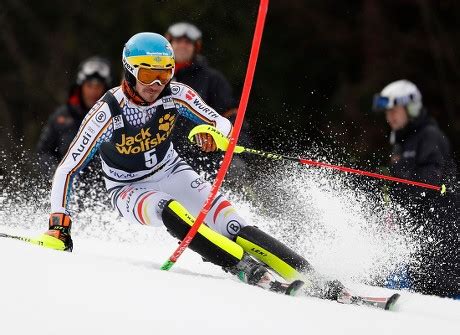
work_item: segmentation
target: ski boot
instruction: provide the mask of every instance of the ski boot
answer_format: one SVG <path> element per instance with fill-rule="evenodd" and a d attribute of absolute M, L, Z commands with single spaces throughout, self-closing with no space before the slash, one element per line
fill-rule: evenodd
<path fill-rule="evenodd" d="M 224 271 L 229 272 L 237 276 L 242 282 L 265 289 L 270 291 L 288 295 L 295 295 L 297 291 L 303 286 L 303 282 L 299 280 L 296 280 L 289 284 L 278 281 L 274 276 L 265 266 L 258 262 L 246 253 L 245 252 L 242 258 L 235 266 L 224 268 Z"/>

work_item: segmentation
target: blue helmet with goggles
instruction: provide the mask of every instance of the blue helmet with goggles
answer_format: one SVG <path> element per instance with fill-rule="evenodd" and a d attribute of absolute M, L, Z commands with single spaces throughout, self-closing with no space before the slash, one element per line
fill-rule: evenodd
<path fill-rule="evenodd" d="M 156 83 L 160 85 L 166 85 L 172 78 L 174 74 L 175 62 L 173 50 L 167 39 L 161 35 L 155 33 L 143 32 L 132 36 L 125 44 L 122 54 L 122 60 L 125 73 L 125 78 L 130 86 L 134 87 L 138 81 L 145 85 L 151 85 Z"/>
<path fill-rule="evenodd" d="M 396 106 L 400 106 L 405 107 L 409 117 L 414 118 L 418 117 L 420 114 L 423 106 L 422 101 L 422 96 L 419 90 L 415 84 L 407 80 L 402 79 L 391 83 L 384 87 L 384 88 L 379 94 L 375 94 L 373 101 L 373 111 L 385 111 Z"/>

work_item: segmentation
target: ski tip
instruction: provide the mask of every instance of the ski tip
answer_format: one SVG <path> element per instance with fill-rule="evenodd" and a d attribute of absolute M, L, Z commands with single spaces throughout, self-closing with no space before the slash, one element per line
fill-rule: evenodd
<path fill-rule="evenodd" d="M 394 310 L 394 306 L 397 301 L 400 297 L 400 294 L 396 293 L 389 297 L 388 300 L 385 305 L 385 310 Z"/>
<path fill-rule="evenodd" d="M 303 281 L 299 280 L 295 280 L 290 284 L 285 293 L 286 295 L 295 296 L 296 296 L 298 291 L 303 287 L 305 283 Z"/>

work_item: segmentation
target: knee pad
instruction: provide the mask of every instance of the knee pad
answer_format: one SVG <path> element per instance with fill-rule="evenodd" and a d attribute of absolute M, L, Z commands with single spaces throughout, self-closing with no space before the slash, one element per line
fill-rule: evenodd
<path fill-rule="evenodd" d="M 222 235 L 212 230 L 203 223 L 198 230 L 194 238 L 190 244 L 190 248 L 202 256 L 206 260 L 223 267 L 230 267 L 235 265 L 242 259 L 244 251 L 239 245 Z M 184 238 L 195 221 L 195 219 L 180 203 L 174 200 L 170 200 L 166 204 L 162 212 L 162 219 L 169 233 L 180 240 Z"/>
<path fill-rule="evenodd" d="M 246 226 L 241 229 L 236 238 L 236 243 L 242 247 L 247 252 L 274 270 L 280 275 L 287 280 L 303 279 L 302 273 L 307 273 L 312 271 L 311 265 L 302 257 L 274 238 L 254 226 Z"/>

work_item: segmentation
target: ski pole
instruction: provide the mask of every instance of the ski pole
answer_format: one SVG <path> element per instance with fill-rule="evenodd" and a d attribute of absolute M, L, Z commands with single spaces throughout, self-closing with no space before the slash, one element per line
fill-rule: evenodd
<path fill-rule="evenodd" d="M 51 249 L 64 251 L 64 247 L 63 242 L 59 240 L 48 235 L 44 234 L 36 238 L 32 238 L 24 236 L 20 236 L 12 235 L 4 233 L 0 233 L 0 238 L 6 238 L 19 240 L 28 243 Z"/>
<path fill-rule="evenodd" d="M 18 236 L 2 233 L 0 233 L 0 237 L 14 239 L 29 243 L 41 246 L 44 246 L 44 243 L 41 241 L 40 240 L 22 236 Z"/>
<path fill-rule="evenodd" d="M 373 178 L 382 179 L 405 184 L 438 191 L 442 194 L 446 194 L 446 186 L 443 184 L 440 186 L 394 177 L 371 172 L 325 163 L 312 160 L 273 153 L 263 151 L 254 149 L 246 148 L 242 146 L 236 146 L 234 152 L 237 153 L 242 153 L 244 152 L 275 160 L 288 160 L 300 163 L 300 164 L 332 169 L 355 174 L 362 175 Z M 228 146 L 228 139 L 214 127 L 209 125 L 199 125 L 191 130 L 188 137 L 190 141 L 194 142 L 194 136 L 199 133 L 207 133 L 212 136 L 218 148 L 223 151 L 226 151 Z"/>
<path fill-rule="evenodd" d="M 194 223 L 180 244 L 166 262 L 161 267 L 162 270 L 169 270 L 175 263 L 192 241 L 198 230 L 204 220 L 221 185 L 229 167 L 232 159 L 234 150 L 239 136 L 245 113 L 253 80 L 264 27 L 265 19 L 267 13 L 269 0 L 260 0 L 259 9 L 257 18 L 248 65 L 247 69 L 241 98 L 237 113 L 235 124 L 231 134 L 230 140 L 227 143 L 226 152 L 222 163 L 210 192 L 203 206 Z"/>

